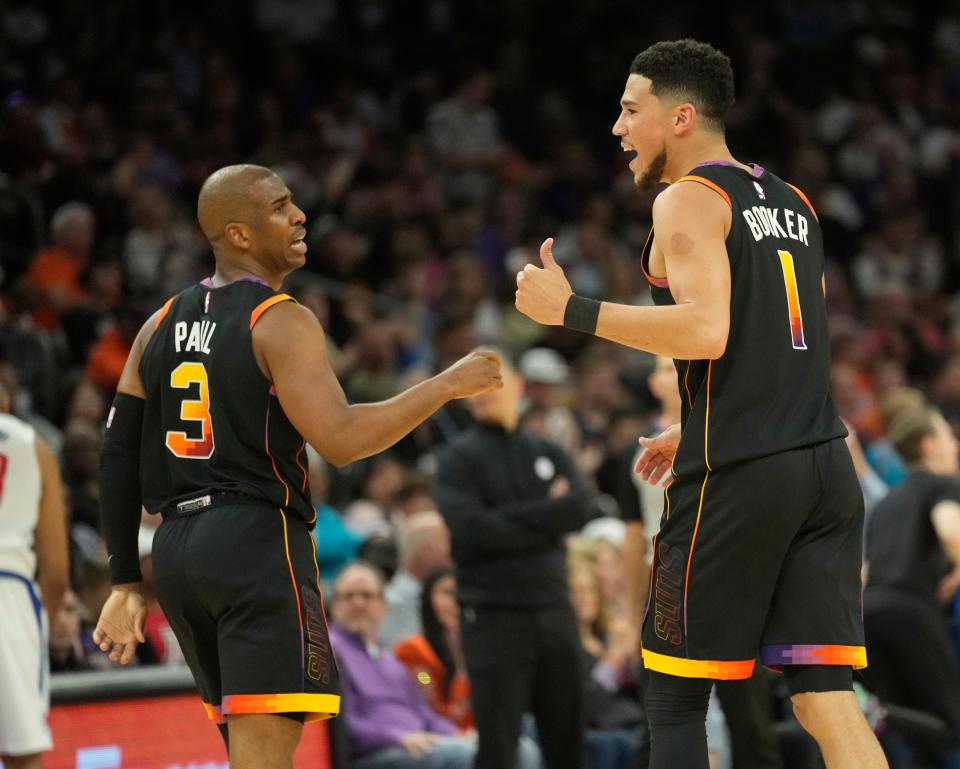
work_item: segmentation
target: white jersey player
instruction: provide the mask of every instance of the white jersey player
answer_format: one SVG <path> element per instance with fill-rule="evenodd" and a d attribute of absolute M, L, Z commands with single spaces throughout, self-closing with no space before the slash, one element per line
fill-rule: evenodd
<path fill-rule="evenodd" d="M 51 737 L 46 721 L 48 706 L 48 660 L 45 607 L 51 618 L 58 611 L 67 587 L 68 563 L 66 519 L 60 473 L 52 452 L 28 424 L 6 413 L 9 398 L 0 386 L 0 694 L 0 756 L 6 769 L 40 769 L 42 752 L 51 748 Z"/>

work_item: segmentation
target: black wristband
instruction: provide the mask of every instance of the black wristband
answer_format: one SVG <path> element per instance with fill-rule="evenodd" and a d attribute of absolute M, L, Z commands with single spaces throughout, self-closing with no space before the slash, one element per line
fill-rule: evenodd
<path fill-rule="evenodd" d="M 595 334 L 600 310 L 601 302 L 593 299 L 580 296 L 576 294 L 571 294 L 566 305 L 563 323 L 564 327 L 589 334 Z"/>

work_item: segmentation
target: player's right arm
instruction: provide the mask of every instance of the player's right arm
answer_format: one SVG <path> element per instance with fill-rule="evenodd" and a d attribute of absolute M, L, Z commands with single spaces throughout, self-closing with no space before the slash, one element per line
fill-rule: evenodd
<path fill-rule="evenodd" d="M 38 562 L 38 579 L 44 604 L 51 624 L 57 615 L 69 585 L 69 565 L 67 527 L 67 514 L 64 500 L 62 480 L 56 458 L 51 450 L 43 440 L 37 437 L 35 446 L 41 477 L 41 494 L 38 520 L 35 529 L 35 546 Z"/>
<path fill-rule="evenodd" d="M 293 426 L 329 463 L 340 466 L 377 453 L 393 445 L 448 401 L 499 388 L 502 384 L 498 355 L 488 352 L 473 352 L 439 374 L 386 401 L 368 404 L 349 404 L 328 360 L 324 332 L 315 315 L 307 309 L 291 302 L 281 302 L 263 314 L 253 329 L 254 352 L 261 369 L 274 384 L 280 404 Z"/>
<path fill-rule="evenodd" d="M 145 346 L 156 327 L 161 310 L 149 318 L 138 333 L 124 367 L 107 423 L 101 451 L 99 476 L 101 526 L 107 546 L 113 588 L 101 612 L 92 637 L 102 651 L 109 652 L 111 659 L 127 664 L 133 659 L 137 644 L 145 641 L 143 629 L 146 616 L 146 603 L 140 591 L 138 536 L 142 503 L 140 484 L 140 439 L 146 393 L 139 372 L 139 366 Z"/>

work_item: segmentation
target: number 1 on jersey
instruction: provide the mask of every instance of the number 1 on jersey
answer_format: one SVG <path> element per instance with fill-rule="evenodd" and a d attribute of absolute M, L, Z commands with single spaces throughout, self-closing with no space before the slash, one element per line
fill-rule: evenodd
<path fill-rule="evenodd" d="M 209 399 L 209 380 L 204 364 L 199 362 L 183 362 L 171 372 L 170 386 L 177 389 L 186 389 L 195 384 L 199 384 L 199 400 L 184 399 L 181 403 L 180 416 L 181 421 L 200 422 L 202 427 L 200 440 L 192 439 L 184 431 L 167 431 L 166 436 L 166 447 L 177 457 L 191 459 L 210 459 L 214 449 L 214 440 Z"/>
<path fill-rule="evenodd" d="M 790 252 L 782 250 L 777 251 L 783 273 L 787 299 L 793 349 L 807 350 L 804 337 L 803 323 L 793 258 Z"/>

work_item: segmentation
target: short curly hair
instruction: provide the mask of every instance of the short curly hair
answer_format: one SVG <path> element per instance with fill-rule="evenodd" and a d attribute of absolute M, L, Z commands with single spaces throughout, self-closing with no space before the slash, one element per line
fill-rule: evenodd
<path fill-rule="evenodd" d="M 734 76 L 730 60 L 725 54 L 708 44 L 690 39 L 672 41 L 661 41 L 649 47 L 635 57 L 630 68 L 630 74 L 637 74 L 652 80 L 651 93 L 659 97 L 667 96 L 691 102 L 708 127 L 723 132 L 727 114 L 734 101 Z"/>

